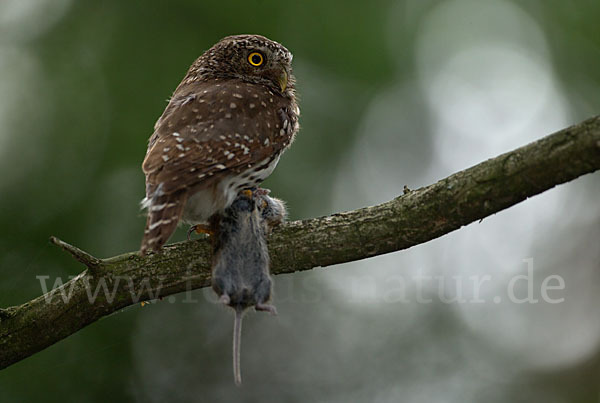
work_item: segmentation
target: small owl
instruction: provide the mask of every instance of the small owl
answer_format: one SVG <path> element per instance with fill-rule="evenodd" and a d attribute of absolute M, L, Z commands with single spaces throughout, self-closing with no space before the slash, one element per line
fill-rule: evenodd
<path fill-rule="evenodd" d="M 194 62 L 174 93 L 166 109 L 155 125 L 142 167 L 146 177 L 146 195 L 141 206 L 147 209 L 147 221 L 140 252 L 160 249 L 169 238 L 181 221 L 191 225 L 203 224 L 212 216 L 229 207 L 240 191 L 256 187 L 272 173 L 282 154 L 291 144 L 298 129 L 299 109 L 295 99 L 294 78 L 291 67 L 292 54 L 280 44 L 258 35 L 237 35 L 224 38 L 204 53 Z"/>

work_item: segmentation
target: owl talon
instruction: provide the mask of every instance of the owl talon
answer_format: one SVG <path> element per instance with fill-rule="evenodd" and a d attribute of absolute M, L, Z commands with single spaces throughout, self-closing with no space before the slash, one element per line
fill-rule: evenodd
<path fill-rule="evenodd" d="M 249 199 L 252 199 L 253 197 L 254 192 L 250 189 L 246 189 L 246 190 L 241 191 L 241 194 L 245 196 Z"/>
<path fill-rule="evenodd" d="M 215 235 L 214 234 L 214 233 L 207 224 L 197 224 L 190 227 L 187 234 L 187 240 L 191 242 L 191 236 L 194 232 L 198 234 L 205 234 L 211 236 Z"/>

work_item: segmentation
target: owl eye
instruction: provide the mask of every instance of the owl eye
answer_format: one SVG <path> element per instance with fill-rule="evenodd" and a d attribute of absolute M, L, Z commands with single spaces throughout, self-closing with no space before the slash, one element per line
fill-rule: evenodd
<path fill-rule="evenodd" d="M 257 52 L 253 52 L 248 55 L 248 62 L 252 65 L 257 67 L 263 64 L 264 60 L 263 56 L 261 53 Z"/>

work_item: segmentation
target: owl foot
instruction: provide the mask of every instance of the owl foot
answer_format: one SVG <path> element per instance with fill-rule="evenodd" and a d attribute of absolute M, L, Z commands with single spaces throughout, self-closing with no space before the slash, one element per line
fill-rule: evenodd
<path fill-rule="evenodd" d="M 241 191 L 240 193 L 248 198 L 260 197 L 269 195 L 271 191 L 269 189 L 252 187 L 254 188 L 252 188 L 246 189 Z"/>
<path fill-rule="evenodd" d="M 214 231 L 212 231 L 209 225 L 203 224 L 197 224 L 190 227 L 187 234 L 187 240 L 190 241 L 192 233 L 202 234 L 206 234 L 210 236 L 214 236 Z"/>
<path fill-rule="evenodd" d="M 248 198 L 248 199 L 252 199 L 254 194 L 253 190 L 249 189 L 246 189 L 240 192 L 240 194 L 241 194 Z"/>

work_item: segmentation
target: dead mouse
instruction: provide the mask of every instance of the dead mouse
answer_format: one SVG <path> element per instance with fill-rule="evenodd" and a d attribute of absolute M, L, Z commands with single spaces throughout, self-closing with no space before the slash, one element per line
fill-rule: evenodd
<path fill-rule="evenodd" d="M 269 304 L 272 290 L 272 282 L 269 272 L 269 258 L 266 237 L 271 227 L 280 223 L 285 219 L 286 211 L 284 204 L 279 200 L 268 196 L 268 191 L 262 189 L 243 191 L 221 215 L 212 217 L 211 226 L 213 234 L 212 287 L 222 302 L 235 310 L 233 337 L 233 366 L 235 385 L 241 385 L 240 349 L 242 318 L 248 308 L 253 307 L 258 311 L 266 311 L 276 315 L 275 307 Z"/>

